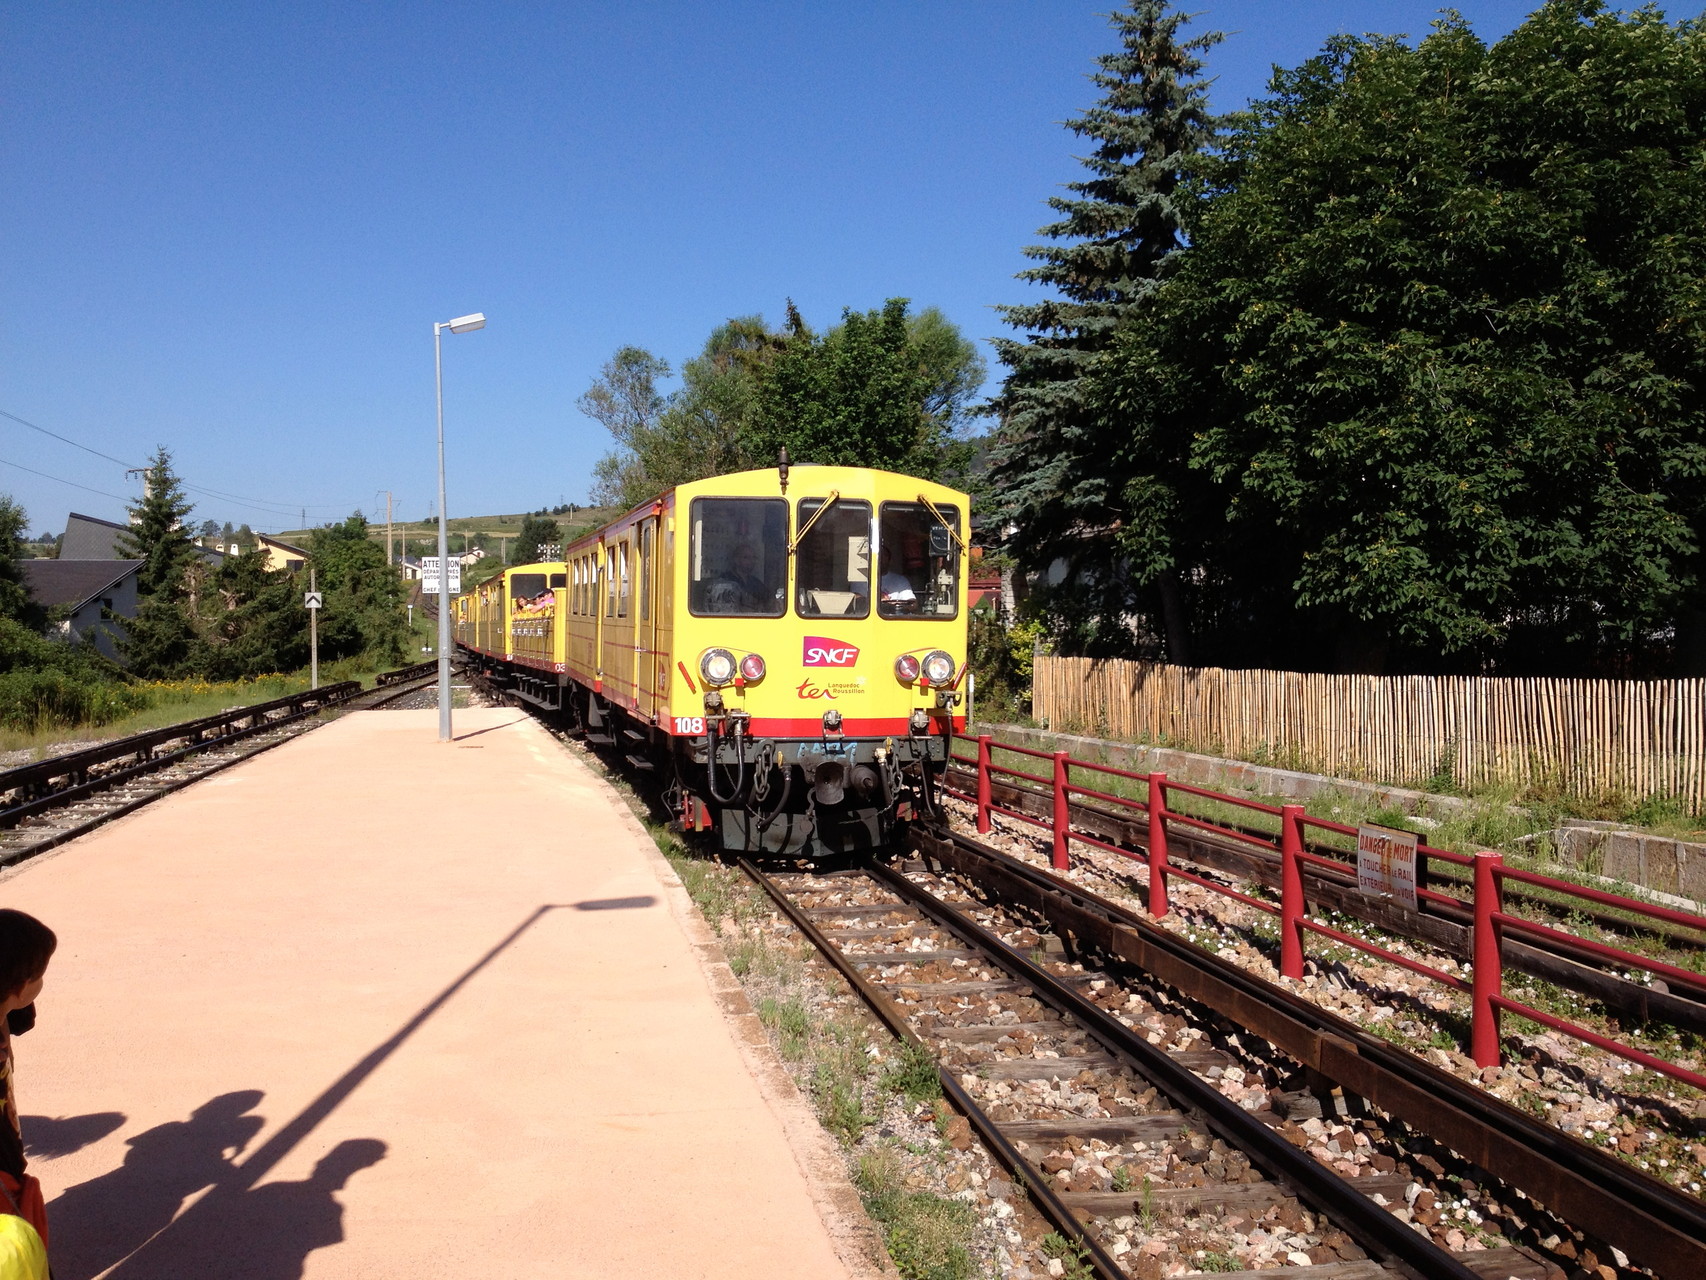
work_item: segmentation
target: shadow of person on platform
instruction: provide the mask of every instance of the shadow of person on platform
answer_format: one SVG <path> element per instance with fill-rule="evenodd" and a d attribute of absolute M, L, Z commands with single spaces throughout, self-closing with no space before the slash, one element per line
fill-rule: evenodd
<path fill-rule="evenodd" d="M 233 1160 L 265 1124 L 262 1116 L 249 1114 L 265 1095 L 259 1090 L 245 1090 L 220 1095 L 195 1110 L 187 1121 L 173 1121 L 155 1127 L 126 1140 L 130 1149 L 119 1169 L 66 1189 L 48 1206 L 55 1280 L 89 1280 L 126 1257 L 171 1223 L 187 1197 L 230 1176 Z"/>
<path fill-rule="evenodd" d="M 309 1253 L 343 1241 L 343 1207 L 336 1197 L 354 1174 L 383 1160 L 387 1144 L 374 1138 L 343 1141 L 318 1161 L 311 1176 L 303 1181 L 267 1183 L 247 1190 L 213 1191 L 119 1266 L 108 1280 L 301 1280 Z"/>
<path fill-rule="evenodd" d="M 126 1116 L 118 1112 L 103 1112 L 71 1117 L 52 1117 L 25 1115 L 20 1118 L 25 1154 L 32 1159 L 55 1159 L 71 1154 L 103 1138 L 117 1129 L 125 1122 Z"/>

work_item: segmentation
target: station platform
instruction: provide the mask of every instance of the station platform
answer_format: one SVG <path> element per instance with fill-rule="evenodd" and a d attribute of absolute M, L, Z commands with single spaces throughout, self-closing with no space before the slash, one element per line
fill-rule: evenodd
<path fill-rule="evenodd" d="M 870 1259 L 872 1236 L 832 1148 L 774 1058 L 674 875 L 613 790 L 526 716 L 509 708 L 458 711 L 454 743 L 437 743 L 434 711 L 354 712 L 6 874 L 0 902 L 39 915 L 61 938 L 31 1032 L 13 1041 L 24 1134 L 48 1200 L 56 1280 L 377 1277 L 852 1277 L 884 1273 Z"/>

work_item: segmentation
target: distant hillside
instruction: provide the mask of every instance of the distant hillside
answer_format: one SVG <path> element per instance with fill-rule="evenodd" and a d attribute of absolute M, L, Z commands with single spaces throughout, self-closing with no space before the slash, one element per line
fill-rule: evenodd
<path fill-rule="evenodd" d="M 446 522 L 451 552 L 457 552 L 481 546 L 493 554 L 507 553 L 508 545 L 517 535 L 527 513 L 452 518 Z M 576 506 L 572 514 L 548 514 L 547 518 L 556 521 L 567 542 L 621 514 L 621 508 Z M 437 521 L 393 522 L 393 537 L 402 539 L 409 555 L 436 554 Z M 312 530 L 285 530 L 273 536 L 295 545 L 305 545 L 312 536 Z M 381 545 L 385 541 L 386 527 L 382 518 L 370 524 L 370 537 Z"/>

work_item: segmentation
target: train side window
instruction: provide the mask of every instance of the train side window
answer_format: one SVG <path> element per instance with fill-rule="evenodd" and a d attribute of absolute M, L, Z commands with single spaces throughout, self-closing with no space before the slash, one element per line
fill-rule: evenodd
<path fill-rule="evenodd" d="M 782 498 L 695 498 L 690 509 L 688 600 L 691 613 L 700 616 L 780 617 L 785 611 L 787 586 L 788 503 Z"/>
<path fill-rule="evenodd" d="M 961 567 L 956 536 L 960 529 L 960 510 L 952 504 L 936 504 L 935 509 L 947 523 L 947 527 L 922 503 L 883 503 L 878 524 L 878 613 L 883 618 L 951 619 L 958 615 Z"/>
<path fill-rule="evenodd" d="M 651 588 L 655 525 L 648 521 L 642 528 L 640 536 L 639 569 L 639 616 L 642 621 L 650 620 L 651 613 Z"/>
<path fill-rule="evenodd" d="M 606 618 L 615 618 L 616 602 L 616 548 L 612 546 L 606 549 L 604 571 L 606 586 L 604 614 Z"/>
<path fill-rule="evenodd" d="M 617 617 L 624 618 L 628 616 L 631 590 L 629 556 L 629 544 L 625 539 L 617 547 L 618 573 Z"/>
<path fill-rule="evenodd" d="M 565 588 L 567 583 L 567 577 L 566 573 L 555 573 L 550 576 L 550 580 L 549 584 L 552 589 Z"/>
<path fill-rule="evenodd" d="M 828 510 L 823 512 L 824 498 L 806 498 L 798 503 L 796 529 L 809 529 L 799 541 L 796 558 L 796 608 L 800 617 L 868 617 L 871 589 L 870 558 L 872 535 L 870 503 L 863 501 L 839 500 Z"/>

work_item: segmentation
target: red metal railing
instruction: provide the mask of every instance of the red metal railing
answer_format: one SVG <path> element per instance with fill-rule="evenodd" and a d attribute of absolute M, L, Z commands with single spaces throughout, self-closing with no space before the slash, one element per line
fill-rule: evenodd
<path fill-rule="evenodd" d="M 1502 946 L 1507 933 L 1559 943 L 1684 988 L 1693 998 L 1706 999 L 1706 975 L 1588 939 L 1504 911 L 1505 880 L 1655 921 L 1706 932 L 1706 916 L 1675 910 L 1504 865 L 1498 851 L 1465 855 L 1418 842 L 1418 907 L 1453 907 L 1471 916 L 1472 963 L 1469 981 L 1309 917 L 1305 871 L 1343 879 L 1355 872 L 1353 863 L 1308 849 L 1306 828 L 1356 838 L 1357 828 L 1308 815 L 1300 804 L 1276 806 L 1168 779 L 1164 772 L 1138 773 L 1057 753 L 1001 743 L 981 734 L 975 757 L 953 753 L 952 760 L 975 771 L 974 792 L 946 789 L 975 804 L 977 832 L 988 834 L 996 813 L 1048 831 L 1052 838 L 1052 866 L 1068 870 L 1074 842 L 1132 859 L 1148 868 L 1148 911 L 1158 918 L 1169 914 L 1168 881 L 1179 878 L 1279 918 L 1281 976 L 1302 978 L 1310 932 L 1395 964 L 1471 999 L 1470 1055 L 1482 1067 L 1501 1063 L 1500 1013 L 1513 1013 L 1697 1088 L 1706 1089 L 1706 1076 L 1504 996 Z M 1277 905 L 1181 867 L 1168 857 L 1169 828 L 1195 829 L 1246 846 L 1277 860 L 1281 895 Z M 1137 852 L 1072 828 L 1070 807 L 1075 797 L 1143 815 L 1148 826 L 1145 847 Z M 1174 810 L 1169 794 L 1198 798 L 1280 820 L 1277 840 Z M 1422 869 L 1434 862 L 1458 865 L 1470 873 L 1467 898 L 1425 886 Z M 1001 778 L 1051 804 L 1049 821 L 995 801 L 993 783 Z M 1142 785 L 1143 800 L 1075 782 L 1074 769 Z M 1047 775 L 993 762 L 995 750 L 1050 764 Z"/>

